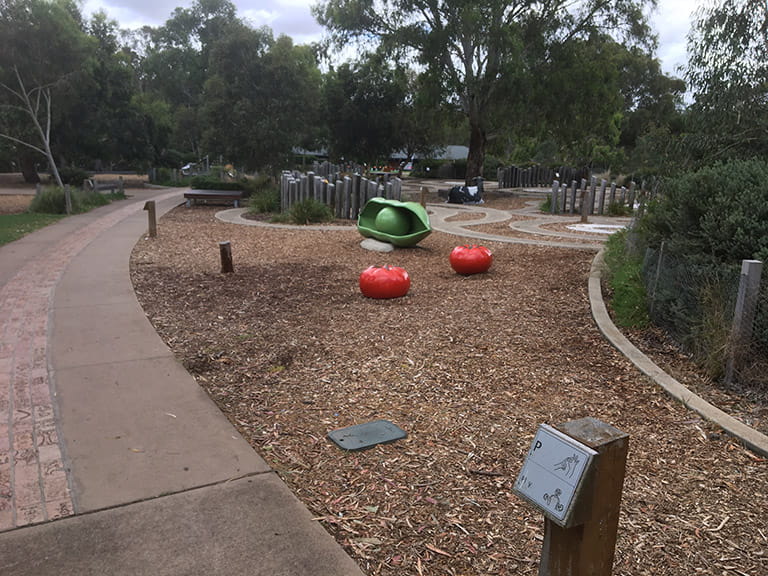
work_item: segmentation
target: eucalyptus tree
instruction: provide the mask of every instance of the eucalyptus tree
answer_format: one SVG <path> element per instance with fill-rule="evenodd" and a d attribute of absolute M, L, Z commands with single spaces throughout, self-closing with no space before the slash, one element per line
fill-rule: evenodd
<path fill-rule="evenodd" d="M 689 63 L 685 74 L 694 100 L 690 108 L 693 136 L 691 140 L 700 163 L 706 164 L 716 160 L 737 157 L 765 156 L 768 151 L 768 9 L 764 0 L 722 0 L 702 7 L 697 11 L 688 40 Z"/>
<path fill-rule="evenodd" d="M 55 181 L 61 186 L 62 182 L 52 148 L 55 105 L 56 99 L 81 69 L 93 44 L 83 30 L 79 12 L 75 4 L 66 0 L 0 0 L 0 106 L 4 107 L 0 119 L 0 138 L 44 156 Z M 37 180 L 36 170 L 29 170 L 28 162 L 23 162 L 26 180 Z"/>
<path fill-rule="evenodd" d="M 404 108 L 407 95 L 406 71 L 401 67 L 391 66 L 376 54 L 371 54 L 355 63 L 346 63 L 331 70 L 325 75 L 324 90 L 325 117 L 328 128 L 327 140 L 330 155 L 369 163 L 388 158 L 390 153 L 403 147 L 405 143 L 398 128 L 398 112 Z"/>
<path fill-rule="evenodd" d="M 354 42 L 379 46 L 397 59 L 410 58 L 440 83 L 445 97 L 460 106 L 469 123 L 469 152 L 467 179 L 481 174 L 487 142 L 494 130 L 493 114 L 517 98 L 526 98 L 517 91 L 526 87 L 524 80 L 541 61 L 546 61 L 556 48 L 569 44 L 589 32 L 600 29 L 627 43 L 645 42 L 652 47 L 653 41 L 642 7 L 656 4 L 653 0 L 489 0 L 323 0 L 314 9 L 315 18 L 328 29 L 329 40 L 339 45 Z"/>
<path fill-rule="evenodd" d="M 293 147 L 307 141 L 323 120 L 319 115 L 321 76 L 314 54 L 308 46 L 295 46 L 288 36 L 280 36 L 275 41 L 269 28 L 254 29 L 240 23 L 229 27 L 212 49 L 209 60 L 210 72 L 203 91 L 199 117 L 204 147 L 248 168 L 273 169 L 289 156 Z"/>
<path fill-rule="evenodd" d="M 188 8 L 177 7 L 163 26 L 157 28 L 145 27 L 141 32 L 144 53 L 140 63 L 141 78 L 143 89 L 168 104 L 174 112 L 174 123 L 173 146 L 201 155 L 200 142 L 202 131 L 199 117 L 204 85 L 213 71 L 209 66 L 209 59 L 218 42 L 232 30 L 244 25 L 237 15 L 235 4 L 227 0 L 197 0 Z"/>
<path fill-rule="evenodd" d="M 91 40 L 91 48 L 80 69 L 73 74 L 72 81 L 60 90 L 57 112 L 54 116 L 55 137 L 54 142 L 60 159 L 77 166 L 97 169 L 116 165 L 145 166 L 155 161 L 166 144 L 171 125 L 171 114 L 153 94 L 142 94 L 132 54 L 122 43 L 117 22 L 108 18 L 103 12 L 96 12 L 82 27 Z"/>

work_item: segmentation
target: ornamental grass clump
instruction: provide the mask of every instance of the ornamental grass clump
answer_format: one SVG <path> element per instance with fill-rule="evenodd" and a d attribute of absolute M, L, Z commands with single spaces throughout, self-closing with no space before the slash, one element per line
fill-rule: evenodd
<path fill-rule="evenodd" d="M 289 218 L 293 223 L 303 225 L 313 223 L 329 222 L 333 220 L 333 214 L 329 206 L 312 198 L 308 198 L 291 206 L 288 212 Z"/>

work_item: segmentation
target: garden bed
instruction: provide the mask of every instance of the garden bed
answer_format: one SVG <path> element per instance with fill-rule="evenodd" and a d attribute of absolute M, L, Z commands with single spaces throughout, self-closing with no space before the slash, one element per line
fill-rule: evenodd
<path fill-rule="evenodd" d="M 141 240 L 132 255 L 132 275 L 138 298 L 162 337 L 235 426 L 368 574 L 537 574 L 543 534 L 542 516 L 511 491 L 538 423 L 558 423 L 587 416 L 603 420 L 630 434 L 630 449 L 614 571 L 618 575 L 765 574 L 768 570 L 768 518 L 763 501 L 768 488 L 768 463 L 662 393 L 601 337 L 591 318 L 586 288 L 592 256 L 590 252 L 502 243 L 485 243 L 495 254 L 490 273 L 466 277 L 453 274 L 447 256 L 460 239 L 435 232 L 415 247 L 384 255 L 363 250 L 355 229 L 317 231 L 241 226 L 216 221 L 213 208 L 195 210 L 176 209 L 160 220 L 158 238 Z M 392 421 L 407 431 L 408 438 L 362 452 L 344 452 L 325 437 L 330 430 L 382 418 Z M 368 300 L 358 292 L 358 275 L 367 265 L 388 263 L 405 267 L 413 278 L 408 296 L 393 300 Z M 231 241 L 236 273 L 220 275 L 218 242 Z"/>

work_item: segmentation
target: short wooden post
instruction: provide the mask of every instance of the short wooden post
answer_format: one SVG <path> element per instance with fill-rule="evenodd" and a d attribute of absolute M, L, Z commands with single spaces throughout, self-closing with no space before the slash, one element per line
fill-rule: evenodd
<path fill-rule="evenodd" d="M 72 202 L 71 191 L 69 185 L 65 185 L 64 188 L 65 202 L 65 206 L 66 214 L 69 215 L 72 213 Z"/>
<path fill-rule="evenodd" d="M 570 196 L 571 200 L 570 205 L 570 214 L 574 214 L 576 205 L 577 188 L 577 184 L 576 180 L 571 180 L 571 192 Z"/>
<path fill-rule="evenodd" d="M 555 426 L 558 430 L 598 452 L 593 465 L 592 477 L 584 487 L 580 506 L 584 506 L 585 522 L 565 529 L 546 517 L 541 561 L 538 576 L 611 576 L 614 557 L 621 499 L 629 441 L 628 435 L 610 425 L 593 418 L 584 418 Z"/>
<path fill-rule="evenodd" d="M 420 191 L 420 202 L 421 206 L 426 208 L 427 200 L 426 201 L 428 190 L 429 189 L 425 186 L 421 186 Z"/>
<path fill-rule="evenodd" d="M 219 242 L 221 262 L 221 273 L 233 273 L 234 271 L 232 255 L 231 248 L 231 244 L 228 240 L 224 242 Z"/>
<path fill-rule="evenodd" d="M 144 206 L 144 210 L 148 212 L 148 223 L 149 237 L 157 237 L 156 208 L 155 201 L 147 201 Z"/>
<path fill-rule="evenodd" d="M 558 213 L 559 203 L 558 195 L 560 184 L 557 180 L 553 181 L 551 198 L 550 213 L 554 214 Z"/>

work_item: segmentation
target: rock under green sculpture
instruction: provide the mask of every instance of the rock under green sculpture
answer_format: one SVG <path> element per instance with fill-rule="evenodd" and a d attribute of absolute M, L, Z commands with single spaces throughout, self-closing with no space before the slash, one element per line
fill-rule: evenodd
<path fill-rule="evenodd" d="M 413 246 L 429 235 L 432 231 L 426 209 L 420 204 L 416 202 L 405 202 L 376 197 L 370 199 L 365 205 L 359 215 L 357 227 L 361 235 L 402 247 Z"/>

